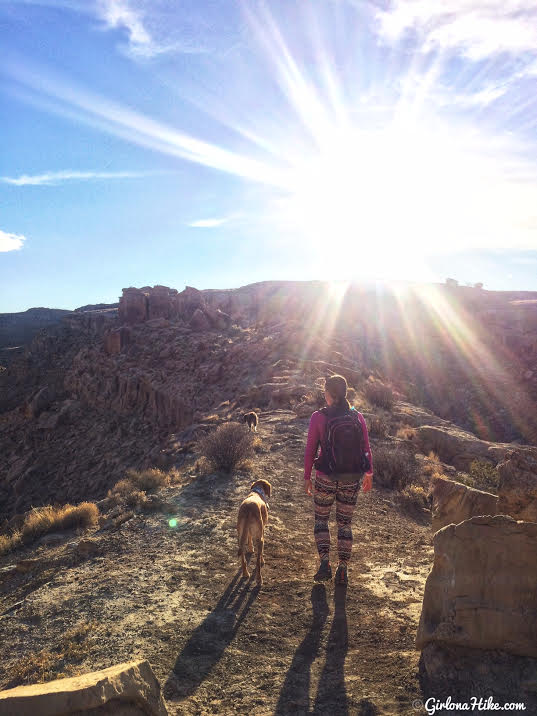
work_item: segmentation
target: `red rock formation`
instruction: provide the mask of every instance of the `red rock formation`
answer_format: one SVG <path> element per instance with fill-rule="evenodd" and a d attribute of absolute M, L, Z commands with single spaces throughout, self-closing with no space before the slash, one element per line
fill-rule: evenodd
<path fill-rule="evenodd" d="M 119 317 L 121 322 L 132 324 L 141 322 L 147 320 L 148 312 L 148 305 L 147 296 L 142 290 L 131 287 L 123 290 L 123 294 L 119 301 Z"/>

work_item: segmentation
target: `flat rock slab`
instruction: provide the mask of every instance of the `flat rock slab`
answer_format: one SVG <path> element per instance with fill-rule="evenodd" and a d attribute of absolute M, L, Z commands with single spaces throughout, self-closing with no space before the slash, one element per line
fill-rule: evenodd
<path fill-rule="evenodd" d="M 103 670 L 79 676 L 56 680 L 50 682 L 18 687 L 0 692 L 0 716 L 67 716 L 72 715 L 82 716 L 112 714 L 124 716 L 167 716 L 168 712 L 161 695 L 160 685 L 153 673 L 148 661 L 139 661 L 120 664 Z"/>
<path fill-rule="evenodd" d="M 431 479 L 432 511 L 432 531 L 436 532 L 449 524 L 457 524 L 478 515 L 496 515 L 498 511 L 498 497 L 494 494 L 472 488 L 454 481 L 439 477 Z"/>

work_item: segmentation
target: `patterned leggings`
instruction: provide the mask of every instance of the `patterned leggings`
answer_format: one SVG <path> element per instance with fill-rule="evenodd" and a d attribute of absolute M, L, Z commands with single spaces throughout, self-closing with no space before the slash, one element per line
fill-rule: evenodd
<path fill-rule="evenodd" d="M 350 558 L 352 547 L 352 537 L 351 520 L 356 505 L 361 482 L 343 483 L 334 481 L 327 477 L 317 475 L 314 484 L 314 506 L 315 514 L 314 535 L 319 555 L 321 560 L 329 556 L 330 546 L 329 518 L 334 499 L 336 500 L 336 520 L 338 528 L 338 556 L 341 563 L 347 564 Z"/>

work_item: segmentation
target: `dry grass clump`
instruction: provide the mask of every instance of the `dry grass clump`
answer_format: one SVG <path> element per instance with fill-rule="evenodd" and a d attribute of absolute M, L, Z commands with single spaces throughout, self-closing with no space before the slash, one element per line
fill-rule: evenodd
<path fill-rule="evenodd" d="M 4 534 L 0 536 L 0 556 L 8 553 L 13 550 L 15 546 L 13 542 L 13 535 L 8 535 Z"/>
<path fill-rule="evenodd" d="M 249 458 L 253 457 L 254 451 L 252 433 L 242 424 L 235 422 L 230 422 L 220 426 L 202 439 L 198 447 L 200 453 L 214 469 L 228 473 L 239 467 L 246 466 Z"/>
<path fill-rule="evenodd" d="M 48 533 L 76 528 L 85 528 L 97 524 L 99 517 L 99 508 L 93 503 L 87 501 L 75 506 L 69 504 L 58 506 L 45 506 L 32 509 L 25 517 L 20 529 L 9 534 L 0 535 L 0 555 L 7 554 L 23 544 L 29 544 L 39 537 Z"/>
<path fill-rule="evenodd" d="M 402 446 L 398 445 L 391 447 L 378 447 L 374 452 L 373 458 L 374 466 L 375 482 L 381 486 L 389 489 L 393 489 L 401 491 L 416 480 L 418 476 L 418 464 L 414 455 Z"/>
<path fill-rule="evenodd" d="M 374 415 L 370 420 L 368 431 L 370 436 L 374 438 L 384 438 L 388 435 L 389 427 L 387 420 L 383 417 L 378 415 Z"/>
<path fill-rule="evenodd" d="M 364 393 L 366 398 L 370 403 L 387 410 L 391 410 L 395 403 L 395 397 L 391 388 L 380 381 L 369 381 L 364 388 Z"/>
<path fill-rule="evenodd" d="M 425 462 L 422 468 L 423 473 L 429 476 L 434 475 L 439 473 L 441 469 L 441 464 L 440 460 L 438 456 L 434 451 L 430 451 L 427 457 L 427 462 Z"/>
<path fill-rule="evenodd" d="M 92 502 L 83 502 L 76 506 L 68 504 L 56 507 L 50 506 L 35 508 L 26 515 L 20 531 L 23 542 L 28 543 L 40 536 L 54 531 L 71 529 L 79 527 L 89 527 L 97 524 L 99 517 L 99 508 Z"/>
<path fill-rule="evenodd" d="M 22 684 L 39 683 L 75 675 L 79 673 L 72 663 L 79 663 L 89 656 L 93 642 L 93 633 L 97 626 L 97 622 L 82 622 L 64 633 L 56 647 L 52 651 L 44 649 L 21 658 L 13 666 L 10 672 L 9 688 Z"/>

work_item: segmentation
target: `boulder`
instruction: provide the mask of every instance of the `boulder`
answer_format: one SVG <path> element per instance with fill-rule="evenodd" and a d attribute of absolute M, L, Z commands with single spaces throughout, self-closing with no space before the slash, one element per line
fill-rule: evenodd
<path fill-rule="evenodd" d="M 432 528 L 434 533 L 448 524 L 457 524 L 472 517 L 480 515 L 494 515 L 498 513 L 498 497 L 494 494 L 478 490 L 442 477 L 431 478 L 431 487 L 430 494 L 432 498 Z"/>
<path fill-rule="evenodd" d="M 506 459 L 498 465 L 499 479 L 498 493 L 499 497 L 498 504 L 498 511 L 503 514 L 508 514 L 517 519 L 526 521 L 537 522 L 537 460 L 531 456 L 524 455 L 517 451 L 506 454 Z"/>
<path fill-rule="evenodd" d="M 211 329 L 211 324 L 208 318 L 204 312 L 201 308 L 196 308 L 189 323 L 190 327 L 195 330 L 199 331 L 203 331 Z"/>
<path fill-rule="evenodd" d="M 537 604 L 535 598 L 537 587 L 537 524 L 515 520 L 504 515 L 474 517 L 459 524 L 452 524 L 438 531 L 434 536 L 434 563 L 426 582 L 421 615 L 416 640 L 416 648 L 422 650 L 427 644 L 435 642 L 481 649 L 496 649 L 523 656 L 537 657 Z"/>
<path fill-rule="evenodd" d="M 122 716 L 164 716 L 168 713 L 162 697 L 159 683 L 152 671 L 148 661 L 139 661 L 121 664 L 84 675 L 31 685 L 23 686 L 0 692 L 0 716 L 57 716 L 82 715 L 115 714 Z"/>
<path fill-rule="evenodd" d="M 97 540 L 88 538 L 83 538 L 77 543 L 76 550 L 77 554 L 83 557 L 87 558 L 95 556 L 99 551 L 99 544 Z"/>
<path fill-rule="evenodd" d="M 45 546 L 56 546 L 63 543 L 65 540 L 65 535 L 57 533 L 49 533 L 40 538 L 39 544 Z"/>

